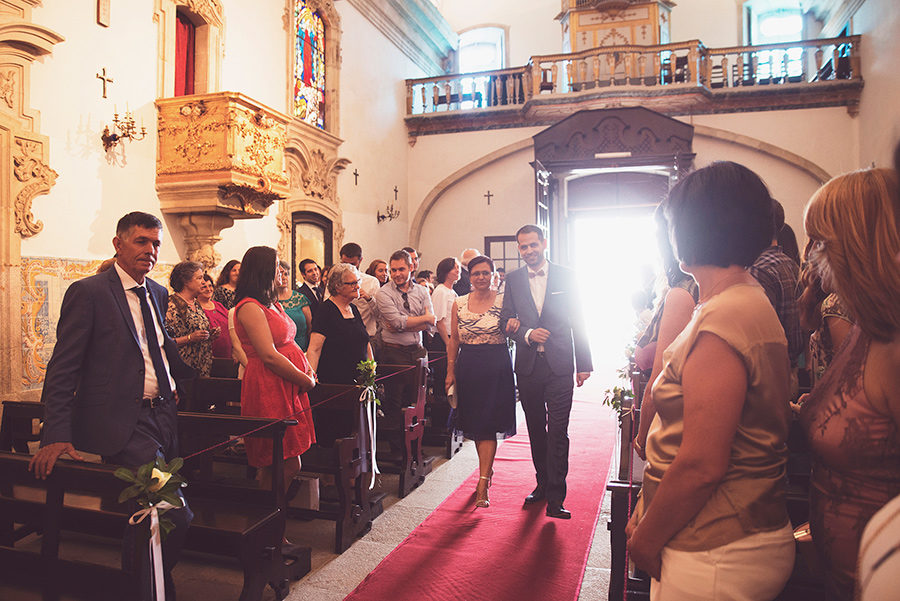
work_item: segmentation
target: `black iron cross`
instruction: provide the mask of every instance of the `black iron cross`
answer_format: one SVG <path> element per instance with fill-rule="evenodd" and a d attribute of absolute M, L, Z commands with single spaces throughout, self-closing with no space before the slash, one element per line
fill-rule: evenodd
<path fill-rule="evenodd" d="M 491 203 L 491 199 L 494 195 L 489 191 L 484 195 L 487 199 L 487 202 L 489 206 Z"/>
<path fill-rule="evenodd" d="M 114 82 L 113 78 L 107 76 L 105 66 L 100 73 L 96 74 L 97 78 L 102 80 L 102 97 L 107 99 L 107 84 Z"/>
<path fill-rule="evenodd" d="M 358 185 L 358 178 L 359 174 L 357 169 L 354 169 L 353 176 L 354 174 L 355 181 L 355 185 Z"/>
<path fill-rule="evenodd" d="M 398 188 L 399 187 L 395 186 L 393 192 L 394 190 L 395 196 L 395 201 L 398 200 Z"/>

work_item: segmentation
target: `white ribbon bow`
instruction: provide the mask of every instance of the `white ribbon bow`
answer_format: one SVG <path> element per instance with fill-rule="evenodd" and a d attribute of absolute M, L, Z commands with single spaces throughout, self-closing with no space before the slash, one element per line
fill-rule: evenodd
<path fill-rule="evenodd" d="M 376 475 L 380 474 L 376 460 L 376 440 L 377 426 L 376 417 L 377 409 L 375 401 L 375 393 L 373 387 L 366 387 L 362 390 L 359 401 L 365 404 L 369 432 L 372 467 L 372 473 L 369 490 L 374 488 L 376 481 Z"/>
<path fill-rule="evenodd" d="M 149 545 L 156 592 L 156 601 L 165 601 L 164 570 L 162 558 L 161 541 L 159 522 L 159 513 L 177 507 L 165 501 L 161 501 L 155 505 L 135 512 L 129 519 L 129 524 L 136 525 L 140 523 L 149 515 L 150 519 L 150 534 Z"/>

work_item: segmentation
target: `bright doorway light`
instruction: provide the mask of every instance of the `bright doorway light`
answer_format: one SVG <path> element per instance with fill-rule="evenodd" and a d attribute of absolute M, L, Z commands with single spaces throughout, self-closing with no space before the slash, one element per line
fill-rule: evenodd
<path fill-rule="evenodd" d="M 652 206 L 638 211 L 611 210 L 575 218 L 572 230 L 574 237 L 574 267 L 576 268 L 585 319 L 589 334 L 595 376 L 610 387 L 614 385 L 615 371 L 627 364 L 625 349 L 634 340 L 637 327 L 637 314 L 632 302 L 635 293 L 647 287 L 649 274 L 654 273 L 659 262 Z"/>

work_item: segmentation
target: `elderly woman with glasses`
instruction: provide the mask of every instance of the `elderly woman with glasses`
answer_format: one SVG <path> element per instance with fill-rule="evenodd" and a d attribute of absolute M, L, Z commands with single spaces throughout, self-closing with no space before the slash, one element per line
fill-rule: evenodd
<path fill-rule="evenodd" d="M 357 375 L 357 363 L 373 357 L 368 334 L 358 309 L 352 302 L 359 297 L 360 272 L 352 264 L 340 263 L 331 268 L 326 284 L 329 296 L 318 308 L 313 324 L 307 355 L 309 362 L 316 371 L 320 382 L 334 384 L 355 384 Z M 348 415 L 332 415 L 326 406 L 315 410 L 317 434 L 320 444 L 328 444 L 329 440 L 344 434 L 350 426 L 349 420 L 353 417 Z"/>

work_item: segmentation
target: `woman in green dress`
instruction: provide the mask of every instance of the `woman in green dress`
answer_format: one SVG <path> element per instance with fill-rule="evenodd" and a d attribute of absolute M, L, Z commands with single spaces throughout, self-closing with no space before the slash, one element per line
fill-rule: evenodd
<path fill-rule="evenodd" d="M 312 318 L 309 302 L 305 295 L 292 288 L 291 284 L 292 280 L 290 276 L 291 271 L 288 263 L 282 260 L 280 264 L 285 273 L 283 280 L 283 286 L 278 289 L 278 300 L 289 317 L 293 320 L 296 325 L 297 332 L 295 336 L 295 342 L 305 353 L 308 347 Z"/>

